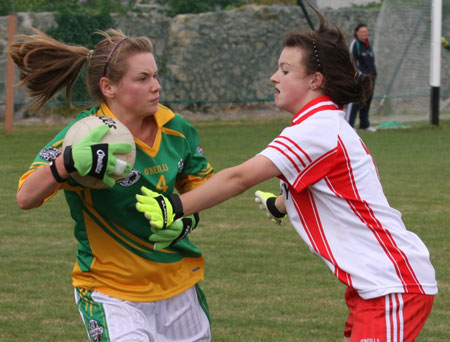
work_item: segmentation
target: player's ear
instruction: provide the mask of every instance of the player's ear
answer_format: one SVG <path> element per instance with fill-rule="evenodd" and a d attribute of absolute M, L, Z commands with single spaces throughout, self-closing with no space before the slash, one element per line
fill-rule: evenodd
<path fill-rule="evenodd" d="M 111 99 L 115 97 L 116 91 L 116 86 L 106 77 L 102 77 L 100 80 L 100 88 L 102 92 L 102 93 L 106 98 L 110 98 Z"/>
<path fill-rule="evenodd" d="M 324 84 L 324 77 L 322 73 L 320 72 L 315 72 L 310 80 L 310 89 L 315 90 L 322 88 Z"/>

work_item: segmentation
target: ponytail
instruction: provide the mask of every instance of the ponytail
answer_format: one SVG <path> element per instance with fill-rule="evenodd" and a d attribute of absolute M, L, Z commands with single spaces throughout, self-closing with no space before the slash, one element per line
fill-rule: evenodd
<path fill-rule="evenodd" d="M 87 86 L 90 95 L 95 99 L 103 102 L 104 96 L 100 86 L 100 79 L 105 76 L 114 83 L 119 82 L 128 69 L 127 58 L 133 54 L 142 53 L 153 53 L 153 47 L 151 41 L 145 37 L 129 38 L 120 31 L 111 28 L 105 31 L 96 32 L 104 37 L 96 46 L 94 50 L 90 50 L 86 47 L 69 45 L 56 40 L 37 29 L 33 29 L 34 35 L 29 36 L 23 35 L 17 37 L 18 41 L 12 44 L 7 48 L 7 52 L 20 70 L 20 79 L 19 86 L 24 86 L 28 96 L 35 98 L 31 104 L 32 109 L 38 110 L 59 91 L 66 87 L 66 98 L 71 105 L 71 90 L 84 64 L 88 61 Z"/>
<path fill-rule="evenodd" d="M 33 29 L 34 35 L 29 36 L 23 35 L 18 35 L 17 41 L 7 47 L 6 51 L 18 67 L 20 74 L 20 79 L 19 86 L 24 86 L 28 95 L 34 99 L 30 106 L 37 111 L 59 91 L 66 87 L 66 98 L 71 105 L 71 89 L 89 55 L 89 49 L 82 46 L 71 46 L 58 41 L 36 29 Z"/>
<path fill-rule="evenodd" d="M 349 103 L 365 103 L 368 99 L 372 91 L 373 83 L 369 75 L 359 75 L 342 33 L 337 26 L 331 27 L 323 15 L 308 2 L 309 5 L 319 17 L 320 25 L 316 31 L 310 31 L 294 30 L 290 32 L 284 37 L 283 44 L 284 47 L 300 47 L 305 53 L 303 61 L 308 75 L 318 71 L 322 73 L 325 79 L 323 90 L 325 95 L 329 96 L 337 105 L 345 105 Z M 316 62 L 320 59 L 320 69 Z"/>

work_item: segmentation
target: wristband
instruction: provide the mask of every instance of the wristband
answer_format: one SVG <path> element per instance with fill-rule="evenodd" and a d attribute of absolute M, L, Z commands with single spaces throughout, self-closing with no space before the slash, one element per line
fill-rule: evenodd
<path fill-rule="evenodd" d="M 170 201 L 172 206 L 173 212 L 175 214 L 174 221 L 184 216 L 184 212 L 181 200 L 178 194 L 171 194 L 169 198 Z"/>
<path fill-rule="evenodd" d="M 285 214 L 281 212 L 276 208 L 275 203 L 276 197 L 270 197 L 272 198 L 268 198 L 266 202 L 268 210 L 274 217 L 278 218 L 282 218 L 287 214 Z"/>
<path fill-rule="evenodd" d="M 63 157 L 64 161 L 64 165 L 68 173 L 71 173 L 76 171 L 75 166 L 74 168 L 74 163 L 72 155 L 72 146 L 70 145 L 64 149 Z"/>
<path fill-rule="evenodd" d="M 55 160 L 51 161 L 49 165 L 50 167 L 51 172 L 55 180 L 59 183 L 61 183 L 65 181 L 67 179 L 62 178 L 59 174 L 56 167 Z"/>

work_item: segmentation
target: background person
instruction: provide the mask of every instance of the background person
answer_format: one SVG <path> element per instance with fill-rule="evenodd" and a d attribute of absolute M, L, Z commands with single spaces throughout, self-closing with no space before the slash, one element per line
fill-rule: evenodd
<path fill-rule="evenodd" d="M 38 154 L 27 172 L 20 178 L 16 201 L 21 209 L 37 208 L 56 194 L 58 190 L 63 189 L 75 226 L 74 234 L 78 242 L 77 258 L 73 270 L 73 284 L 78 308 L 91 341 L 211 341 L 211 336 L 206 301 L 198 285 L 204 276 L 204 263 L 201 251 L 186 238 L 175 239 L 176 244 L 165 243 L 164 236 L 152 233 L 147 221 L 135 208 L 135 195 L 142 185 L 168 196 L 176 189 L 181 193 L 192 189 L 210 176 L 213 170 L 202 153 L 196 129 L 179 115 L 159 104 L 160 85 L 157 79 L 157 68 L 150 40 L 144 37 L 129 38 L 119 31 L 111 29 L 102 33 L 104 37 L 91 52 L 86 47 L 66 45 L 36 30 L 34 35 L 18 37 L 19 41 L 9 47 L 8 52 L 21 72 L 21 83 L 35 99 L 34 105 L 38 108 L 45 104 L 56 92 L 65 87 L 70 100 L 71 87 L 84 64 L 88 62 L 87 86 L 91 95 L 101 104 L 78 114 L 74 121 L 56 135 Z M 119 120 L 127 126 L 135 138 L 136 148 L 136 160 L 132 172 L 129 165 L 124 175 L 128 177 L 116 185 L 110 176 L 116 164 L 114 153 L 125 153 L 131 151 L 131 146 L 109 144 L 109 150 L 98 142 L 108 129 L 94 130 L 79 143 L 62 152 L 62 145 L 66 132 L 73 123 L 90 115 L 102 115 Z M 98 190 L 85 188 L 68 177 L 71 169 L 85 174 L 93 170 L 93 159 L 91 149 L 102 149 L 108 157 L 104 164 L 103 174 L 99 176 L 110 188 Z M 178 222 L 182 230 L 189 231 L 198 221 L 194 217 Z M 166 249 L 156 250 L 151 240 L 156 236 L 157 243 L 162 243 Z"/>
<path fill-rule="evenodd" d="M 350 50 L 358 70 L 354 77 L 360 77 L 362 73 L 372 76 L 373 86 L 374 90 L 377 73 L 375 62 L 375 58 L 372 46 L 370 45 L 369 38 L 369 30 L 366 24 L 361 23 L 356 26 L 354 33 L 354 38 L 350 45 Z M 358 128 L 372 132 L 376 132 L 376 127 L 370 126 L 369 115 L 370 107 L 373 95 L 373 89 L 371 96 L 363 103 L 350 103 L 347 107 L 347 113 L 350 126 L 354 127 L 357 115 L 359 111 L 360 127 Z"/>
<path fill-rule="evenodd" d="M 328 28 L 324 17 L 318 12 L 321 24 L 317 31 L 292 31 L 285 36 L 277 70 L 270 78 L 275 87 L 275 105 L 293 115 L 292 122 L 261 153 L 237 166 L 222 170 L 195 189 L 181 195 L 164 198 L 151 190 L 142 188 L 143 195 L 137 195 L 137 209 L 143 212 L 153 226 L 161 228 L 180 215 L 193 213 L 216 205 L 270 178 L 279 177 L 282 194 L 278 197 L 257 191 L 259 199 L 276 220 L 287 213 L 293 226 L 314 254 L 324 261 L 336 277 L 347 286 L 345 297 L 349 312 L 344 333 L 345 338 L 353 342 L 369 341 L 414 341 L 429 315 L 437 289 L 434 270 L 426 247 L 417 235 L 407 230 L 398 211 L 391 208 L 384 194 L 373 159 L 363 142 L 344 118 L 343 106 L 351 102 L 364 101 L 371 93 L 371 82 L 369 74 L 356 78 L 353 62 L 340 30 Z M 161 207 L 170 208 L 162 212 Z"/>

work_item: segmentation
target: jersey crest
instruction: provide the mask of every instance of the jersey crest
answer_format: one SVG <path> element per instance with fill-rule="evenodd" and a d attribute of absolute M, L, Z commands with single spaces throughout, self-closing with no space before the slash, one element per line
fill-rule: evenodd
<path fill-rule="evenodd" d="M 52 146 L 46 146 L 45 148 L 41 150 L 39 156 L 43 159 L 50 161 L 51 160 L 55 160 L 62 152 L 58 149 Z"/>
<path fill-rule="evenodd" d="M 137 182 L 138 182 L 141 177 L 141 172 L 138 170 L 132 169 L 132 170 L 125 179 L 121 180 L 118 184 L 124 187 L 128 187 L 131 186 Z"/>

